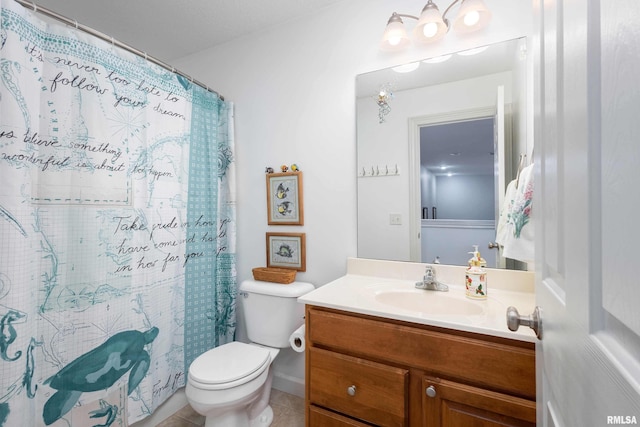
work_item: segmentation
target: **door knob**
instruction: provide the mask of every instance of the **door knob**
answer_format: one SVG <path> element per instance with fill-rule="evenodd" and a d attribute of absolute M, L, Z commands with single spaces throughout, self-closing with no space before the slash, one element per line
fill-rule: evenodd
<path fill-rule="evenodd" d="M 527 316 L 521 316 L 516 308 L 511 305 L 507 310 L 506 316 L 508 329 L 512 331 L 517 331 L 520 326 L 528 326 L 535 332 L 538 339 L 541 339 L 542 335 L 541 309 L 537 306 L 531 315 Z"/>

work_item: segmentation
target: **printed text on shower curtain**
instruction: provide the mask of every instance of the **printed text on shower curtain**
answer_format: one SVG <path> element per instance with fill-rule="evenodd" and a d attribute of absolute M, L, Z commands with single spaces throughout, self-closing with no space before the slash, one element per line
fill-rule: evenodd
<path fill-rule="evenodd" d="M 123 426 L 144 418 L 185 383 L 187 365 L 200 353 L 233 338 L 235 323 L 235 221 L 233 183 L 232 107 L 205 90 L 164 69 L 69 27 L 46 23 L 11 0 L 2 0 L 0 66 L 0 426 L 20 425 L 91 426 Z"/>

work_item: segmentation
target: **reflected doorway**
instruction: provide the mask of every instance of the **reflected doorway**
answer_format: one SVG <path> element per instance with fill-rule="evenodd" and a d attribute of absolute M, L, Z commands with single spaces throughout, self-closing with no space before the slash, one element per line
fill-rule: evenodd
<path fill-rule="evenodd" d="M 422 236 L 422 262 L 439 262 L 452 265 L 464 265 L 470 257 L 473 245 L 477 245 L 488 263 L 488 267 L 496 267 L 496 255 L 488 252 L 487 244 L 495 239 L 495 220 L 497 216 L 494 140 L 494 116 L 420 126 L 420 190 L 422 222 L 421 232 Z"/>
<path fill-rule="evenodd" d="M 416 117 L 409 119 L 410 214 L 415 216 L 410 221 L 411 261 L 431 263 L 438 259 L 442 264 L 466 265 L 472 246 L 477 244 L 482 255 L 492 267 L 504 268 L 505 259 L 501 257 L 498 250 L 488 248 L 495 238 L 495 229 L 503 198 L 506 179 L 511 177 L 511 142 L 510 105 L 494 106 L 434 115 Z M 463 129 L 466 123 L 477 121 L 490 130 L 488 142 L 479 144 L 467 150 L 475 150 L 473 157 L 477 157 L 478 166 L 463 162 L 462 148 L 456 148 L 455 137 L 446 137 L 450 145 L 440 151 L 440 164 L 436 163 L 432 166 L 448 166 L 462 174 L 464 170 L 477 176 L 491 174 L 493 178 L 461 178 L 447 182 L 449 187 L 441 190 L 443 197 L 438 197 L 438 192 L 423 194 L 423 179 L 425 191 L 436 185 L 437 177 L 433 172 L 430 180 L 424 177 L 421 156 L 421 133 L 428 132 L 432 126 L 434 130 L 446 130 L 446 125 L 459 123 Z M 462 195 L 455 204 L 463 207 L 456 210 L 471 212 L 467 218 L 458 213 L 451 213 L 455 195 Z M 425 249 L 428 239 L 435 239 L 437 251 Z M 445 232 L 445 237 L 422 236 L 428 234 Z M 460 163 L 454 166 L 449 157 L 457 157 Z M 489 192 L 481 192 L 480 187 L 488 188 L 493 185 Z M 449 207 L 445 208 L 443 196 L 448 198 Z M 442 165 L 444 157 L 452 165 Z M 481 209 L 478 200 L 485 202 Z M 463 243 L 451 244 L 459 240 Z"/>

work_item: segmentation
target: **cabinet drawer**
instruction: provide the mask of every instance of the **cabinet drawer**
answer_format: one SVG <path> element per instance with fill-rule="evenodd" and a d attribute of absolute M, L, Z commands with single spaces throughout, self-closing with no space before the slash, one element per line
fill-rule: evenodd
<path fill-rule="evenodd" d="M 311 405 L 309 411 L 309 427 L 370 427 L 370 424 L 365 424 L 318 407 Z"/>
<path fill-rule="evenodd" d="M 421 325 L 409 325 L 402 322 L 365 317 L 310 307 L 307 311 L 308 331 L 308 340 L 311 346 L 319 346 L 329 349 L 377 360 L 383 360 L 397 365 L 415 367 L 443 377 L 470 382 L 477 385 L 535 400 L 535 353 L 533 343 L 519 342 L 496 337 L 477 338 L 467 334 Z"/>
<path fill-rule="evenodd" d="M 408 393 L 408 370 L 398 368 L 317 348 L 309 348 L 308 354 L 309 360 L 309 400 L 313 404 L 334 410 L 361 420 L 381 426 L 406 426 L 408 407 L 406 401 Z"/>

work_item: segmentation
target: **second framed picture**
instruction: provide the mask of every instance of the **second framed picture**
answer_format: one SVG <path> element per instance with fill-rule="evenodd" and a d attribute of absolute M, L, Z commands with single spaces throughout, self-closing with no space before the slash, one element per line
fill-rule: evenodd
<path fill-rule="evenodd" d="M 306 250 L 305 233 L 266 233 L 266 243 L 267 267 L 273 267 L 293 269 L 302 272 L 306 271 Z"/>
<path fill-rule="evenodd" d="M 284 173 L 272 173 L 266 175 L 267 191 L 267 203 L 268 225 L 304 225 L 303 203 L 302 172 L 286 172 Z"/>

